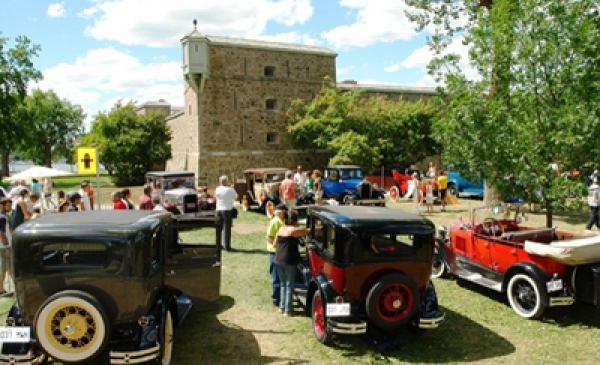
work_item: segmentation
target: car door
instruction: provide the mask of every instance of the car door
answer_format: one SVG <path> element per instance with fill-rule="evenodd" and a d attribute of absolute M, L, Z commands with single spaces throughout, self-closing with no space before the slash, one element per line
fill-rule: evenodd
<path fill-rule="evenodd" d="M 220 292 L 221 272 L 221 244 L 220 235 L 222 226 L 217 217 L 208 217 L 180 216 L 170 224 L 166 245 L 165 268 L 165 285 L 180 290 L 193 300 L 195 309 L 199 311 L 217 308 Z"/>
<path fill-rule="evenodd" d="M 323 190 L 325 197 L 331 198 L 335 198 L 339 196 L 344 190 L 344 186 L 339 181 L 339 174 L 338 170 L 334 169 L 325 169 L 324 174 L 322 181 Z"/>

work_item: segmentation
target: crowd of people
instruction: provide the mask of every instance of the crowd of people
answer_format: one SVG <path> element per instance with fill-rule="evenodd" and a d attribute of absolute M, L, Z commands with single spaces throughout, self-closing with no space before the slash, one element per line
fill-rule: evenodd
<path fill-rule="evenodd" d="M 419 213 L 419 209 L 422 204 L 424 204 L 426 208 L 426 212 L 430 213 L 434 211 L 433 207 L 436 196 L 435 193 L 436 191 L 434 182 L 437 182 L 437 197 L 439 198 L 441 205 L 441 213 L 446 210 L 447 203 L 446 199 L 447 195 L 447 185 L 448 181 L 445 169 L 444 170 L 437 171 L 435 163 L 430 162 L 425 178 L 421 180 L 419 174 L 411 165 L 411 171 L 414 171 L 411 176 L 412 180 L 413 192 L 412 196 L 413 202 L 413 208 L 415 213 Z"/>
<path fill-rule="evenodd" d="M 285 178 L 280 185 L 279 190 L 280 199 L 284 202 L 287 207 L 293 207 L 296 203 L 297 198 L 302 194 L 309 192 L 314 193 L 316 204 L 320 205 L 322 203 L 323 191 L 321 176 L 321 172 L 318 170 L 303 172 L 302 166 L 298 164 L 296 174 L 291 171 L 286 171 Z"/>

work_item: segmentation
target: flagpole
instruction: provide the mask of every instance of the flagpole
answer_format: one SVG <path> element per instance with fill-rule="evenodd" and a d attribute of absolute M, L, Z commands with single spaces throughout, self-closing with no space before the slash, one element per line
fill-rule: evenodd
<path fill-rule="evenodd" d="M 95 149 L 96 159 L 95 157 L 96 167 L 96 191 L 95 195 L 96 203 L 97 210 L 101 210 L 100 193 L 100 178 L 99 161 L 99 157 L 98 148 L 96 145 Z"/>

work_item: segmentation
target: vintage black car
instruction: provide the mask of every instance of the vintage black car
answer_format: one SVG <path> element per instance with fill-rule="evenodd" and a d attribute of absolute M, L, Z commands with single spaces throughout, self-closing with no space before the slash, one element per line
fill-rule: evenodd
<path fill-rule="evenodd" d="M 435 227 L 433 223 L 426 218 L 395 209 L 366 206 L 315 206 L 307 208 L 307 226 L 311 228 L 311 235 L 305 239 L 306 251 L 299 269 L 301 279 L 295 285 L 296 295 L 305 307 L 312 320 L 315 337 L 320 342 L 326 344 L 330 342 L 333 334 L 362 334 L 367 332 L 367 326 L 373 325 L 384 330 L 393 330 L 405 325 L 412 330 L 437 328 L 445 316 L 439 312 L 435 289 L 430 279 Z"/>
<path fill-rule="evenodd" d="M 70 364 L 85 363 L 108 350 L 111 364 L 136 364 L 150 362 L 170 365 L 172 355 L 174 328 L 181 323 L 192 306 L 197 310 L 213 309 L 218 305 L 221 272 L 220 223 L 216 217 L 176 216 L 168 212 L 146 211 L 115 211 L 111 210 L 56 214 L 38 218 L 20 226 L 13 234 L 13 258 L 16 302 L 8 313 L 6 326 L 0 328 L 4 342 L 0 356 L 0 363 L 9 364 L 21 363 L 33 364 L 42 363 L 49 358 Z M 199 234 L 210 243 L 195 243 Z"/>

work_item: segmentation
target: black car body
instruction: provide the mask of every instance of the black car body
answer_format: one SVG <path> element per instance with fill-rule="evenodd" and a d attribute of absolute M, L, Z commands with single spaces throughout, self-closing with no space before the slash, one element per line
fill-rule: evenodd
<path fill-rule="evenodd" d="M 216 217 L 175 216 L 168 212 L 146 211 L 116 211 L 110 210 L 56 214 L 39 218 L 22 225 L 13 234 L 13 260 L 16 300 L 8 315 L 7 324 L 0 331 L 21 338 L 3 345 L 0 363 L 39 363 L 49 356 L 64 363 L 86 363 L 108 347 L 111 364 L 133 364 L 154 361 L 164 364 L 170 364 L 172 352 L 173 328 L 181 323 L 192 306 L 197 310 L 213 309 L 218 305 L 221 272 L 220 223 Z M 209 243 L 190 243 L 194 238 L 190 235 L 199 228 L 208 229 Z"/>
<path fill-rule="evenodd" d="M 428 219 L 403 211 L 381 207 L 361 206 L 315 206 L 307 209 L 307 225 L 312 231 L 306 242 L 306 253 L 299 268 L 301 278 L 296 284 L 296 294 L 312 318 L 315 336 L 320 343 L 328 343 L 333 334 L 361 334 L 367 332 L 367 326 L 372 325 L 387 331 L 406 325 L 411 329 L 430 329 L 438 327 L 445 317 L 438 310 L 437 296 L 430 279 L 435 227 Z"/>

